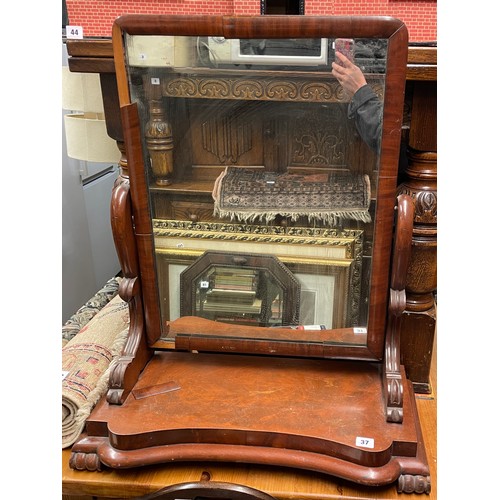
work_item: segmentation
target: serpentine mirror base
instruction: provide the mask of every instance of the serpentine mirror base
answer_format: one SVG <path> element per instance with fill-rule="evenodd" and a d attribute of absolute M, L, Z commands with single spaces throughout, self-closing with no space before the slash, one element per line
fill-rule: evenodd
<path fill-rule="evenodd" d="M 380 486 L 397 482 L 400 490 L 409 493 L 424 493 L 430 489 L 429 472 L 411 385 L 405 378 L 403 382 L 405 413 L 403 423 L 389 423 L 386 419 L 379 364 L 328 360 L 277 358 L 270 363 L 269 357 L 178 352 L 157 352 L 146 367 L 140 379 L 122 405 L 110 404 L 102 399 L 87 422 L 88 435 L 73 446 L 70 465 L 73 469 L 100 470 L 110 467 L 117 469 L 175 462 L 238 462 L 298 468 L 336 476 L 365 485 Z"/>

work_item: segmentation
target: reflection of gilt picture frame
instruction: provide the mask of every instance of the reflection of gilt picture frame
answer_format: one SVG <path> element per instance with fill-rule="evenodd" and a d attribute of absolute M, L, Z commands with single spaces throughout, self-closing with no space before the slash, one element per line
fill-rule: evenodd
<path fill-rule="evenodd" d="M 180 314 L 180 295 L 171 291 L 179 289 L 180 273 L 207 250 L 223 251 L 230 248 L 231 252 L 241 251 L 263 255 L 274 255 L 292 271 L 301 285 L 301 324 L 322 324 L 327 328 L 341 328 L 358 325 L 361 286 L 362 244 L 363 232 L 359 230 L 343 230 L 327 228 L 316 228 L 265 226 L 223 223 L 195 223 L 187 221 L 153 220 L 154 241 L 158 269 L 162 323 L 176 319 Z M 224 244 L 231 242 L 230 247 Z"/>

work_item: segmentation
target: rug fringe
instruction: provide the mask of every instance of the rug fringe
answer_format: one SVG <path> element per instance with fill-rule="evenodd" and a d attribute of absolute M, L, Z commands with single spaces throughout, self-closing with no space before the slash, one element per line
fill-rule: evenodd
<path fill-rule="evenodd" d="M 222 210 L 219 206 L 214 206 L 214 216 L 228 218 L 232 221 L 237 221 L 250 224 L 256 222 L 270 224 L 277 216 L 290 217 L 293 222 L 297 221 L 300 216 L 307 216 L 309 223 L 318 222 L 322 222 L 329 225 L 335 225 L 344 220 L 355 220 L 367 223 L 371 223 L 371 217 L 368 210 L 328 212 L 310 212 L 312 213 L 303 212 L 268 211 L 264 213 L 246 212 L 231 210 Z"/>

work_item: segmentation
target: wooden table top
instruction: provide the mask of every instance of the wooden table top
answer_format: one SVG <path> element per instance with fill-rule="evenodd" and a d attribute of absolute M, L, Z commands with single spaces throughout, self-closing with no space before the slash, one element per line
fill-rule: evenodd
<path fill-rule="evenodd" d="M 69 468 L 70 448 L 62 451 L 62 484 L 63 500 L 88 500 L 92 497 L 103 498 L 132 498 L 156 491 L 166 486 L 178 483 L 197 481 L 204 479 L 241 484 L 263 491 L 281 500 L 385 499 L 409 500 L 417 497 L 423 500 L 433 500 L 437 498 L 436 460 L 437 456 L 436 419 L 437 396 L 436 389 L 436 350 L 434 350 L 434 358 L 431 368 L 431 383 L 434 391 L 428 395 L 415 395 L 431 476 L 432 492 L 428 495 L 418 495 L 398 494 L 395 485 L 379 488 L 365 487 L 317 473 L 281 468 L 239 464 L 197 463 L 158 465 L 139 469 L 119 470 L 106 469 L 100 472 L 75 471 Z"/>

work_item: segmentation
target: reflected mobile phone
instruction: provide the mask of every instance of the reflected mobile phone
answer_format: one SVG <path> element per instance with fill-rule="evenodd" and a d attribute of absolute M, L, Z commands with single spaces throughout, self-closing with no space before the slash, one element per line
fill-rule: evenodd
<path fill-rule="evenodd" d="M 343 65 L 338 58 L 337 55 L 338 52 L 342 53 L 346 57 L 352 62 L 354 62 L 354 40 L 349 38 L 336 38 L 335 41 L 335 62 L 340 65 L 343 66 Z"/>

